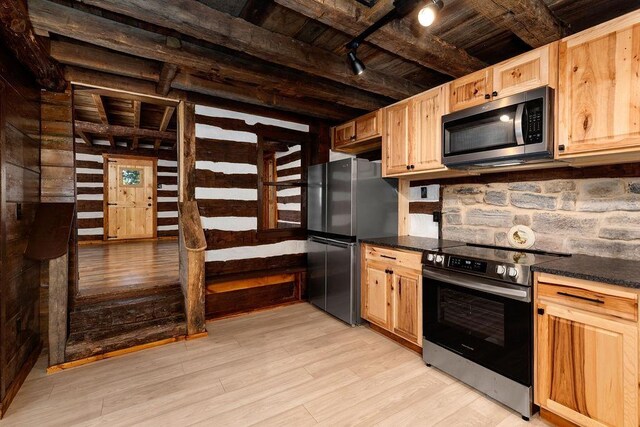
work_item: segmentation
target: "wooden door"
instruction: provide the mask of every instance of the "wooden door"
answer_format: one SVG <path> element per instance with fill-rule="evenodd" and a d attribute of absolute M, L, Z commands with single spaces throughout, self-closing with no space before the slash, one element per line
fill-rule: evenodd
<path fill-rule="evenodd" d="M 409 120 L 410 114 L 410 101 L 405 101 L 386 108 L 384 112 L 385 130 L 383 135 L 382 148 L 382 153 L 383 171 L 385 176 L 408 172 L 410 166 L 409 159 L 409 150 L 410 140 L 414 134 L 411 130 Z"/>
<path fill-rule="evenodd" d="M 379 263 L 371 262 L 366 262 L 363 277 L 363 296 L 362 317 L 367 320 L 385 329 L 390 329 L 390 287 L 390 276 L 387 272 L 388 266 Z"/>
<path fill-rule="evenodd" d="M 104 240 L 125 240 L 130 239 L 153 238 L 157 237 L 156 224 L 156 171 L 157 159 L 128 156 L 116 156 L 104 154 L 105 173 L 104 184 L 105 188 L 104 213 Z"/>
<path fill-rule="evenodd" d="M 422 296 L 421 291 L 421 273 L 396 267 L 392 276 L 392 331 L 396 334 L 422 347 L 422 331 L 421 300 Z"/>
<path fill-rule="evenodd" d="M 410 124 L 415 130 L 415 137 L 409 147 L 410 153 L 410 163 L 413 167 L 412 171 L 422 171 L 438 169 L 444 169 L 442 162 L 441 116 L 443 115 L 443 99 L 444 89 L 441 87 L 426 92 L 417 97 L 412 99 L 412 119 Z"/>
<path fill-rule="evenodd" d="M 453 112 L 461 110 L 484 103 L 491 99 L 492 85 L 491 72 L 491 68 L 480 70 L 455 80 L 449 83 L 449 95 L 450 105 L 449 112 Z"/>
<path fill-rule="evenodd" d="M 380 110 L 378 110 L 366 115 L 359 118 L 355 120 L 355 130 L 356 140 L 359 141 L 365 140 L 381 136 L 380 135 L 381 129 L 380 117 L 381 119 L 381 114 Z"/>
<path fill-rule="evenodd" d="M 544 314 L 538 315 L 537 338 L 537 380 L 535 385 L 541 406 L 579 425 L 600 426 L 638 426 L 638 330 L 636 324 L 611 317 L 599 315 L 554 303 L 538 303 L 537 308 L 544 310 Z"/>
<path fill-rule="evenodd" d="M 338 147 L 355 142 L 356 138 L 356 129 L 354 121 L 350 121 L 334 128 L 334 147 Z"/>
<path fill-rule="evenodd" d="M 543 86 L 549 86 L 553 88 L 557 87 L 558 41 L 528 52 L 503 62 L 494 66 L 492 72 L 493 83 L 492 88 L 494 94 L 493 99 L 498 99 Z"/>
<path fill-rule="evenodd" d="M 568 157 L 589 153 L 609 153 L 640 146 L 640 12 L 634 12 L 617 20 L 611 21 L 562 40 L 559 47 L 558 134 L 556 140 L 559 158 Z"/>

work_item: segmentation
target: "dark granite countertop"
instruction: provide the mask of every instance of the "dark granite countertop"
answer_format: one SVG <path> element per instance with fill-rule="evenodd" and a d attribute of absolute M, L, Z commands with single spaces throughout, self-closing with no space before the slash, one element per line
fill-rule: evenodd
<path fill-rule="evenodd" d="M 640 262 L 614 258 L 610 258 L 580 255 L 573 255 L 573 256 L 539 264 L 533 266 L 532 270 L 536 272 L 540 272 L 616 285 L 626 287 L 640 289 Z"/>
<path fill-rule="evenodd" d="M 381 246 L 420 252 L 430 250 L 434 250 L 440 248 L 466 245 L 464 243 L 455 241 L 421 237 L 409 236 L 395 236 L 391 237 L 373 238 L 362 239 L 358 240 L 362 243 L 373 244 Z"/>

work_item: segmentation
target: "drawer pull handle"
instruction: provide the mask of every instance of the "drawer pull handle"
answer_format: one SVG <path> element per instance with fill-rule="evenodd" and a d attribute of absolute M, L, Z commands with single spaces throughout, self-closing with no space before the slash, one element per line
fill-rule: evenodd
<path fill-rule="evenodd" d="M 379 255 L 383 258 L 394 260 L 396 260 L 396 257 L 394 257 L 386 255 Z"/>
<path fill-rule="evenodd" d="M 590 298 L 572 294 L 564 292 L 557 292 L 558 295 L 574 298 L 591 302 L 601 304 L 605 304 L 605 301 L 595 298 Z"/>

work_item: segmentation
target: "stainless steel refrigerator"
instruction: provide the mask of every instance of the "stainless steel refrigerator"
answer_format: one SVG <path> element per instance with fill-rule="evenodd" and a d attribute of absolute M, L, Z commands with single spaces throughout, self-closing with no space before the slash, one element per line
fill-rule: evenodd
<path fill-rule="evenodd" d="M 309 237 L 308 260 L 308 287 L 310 302 L 321 309 L 352 325 L 360 324 L 360 255 L 358 239 L 370 237 L 381 237 L 397 235 L 398 209 L 397 181 L 382 179 L 381 174 L 381 164 L 361 159 L 351 158 L 312 166 L 308 170 L 308 227 Z"/>

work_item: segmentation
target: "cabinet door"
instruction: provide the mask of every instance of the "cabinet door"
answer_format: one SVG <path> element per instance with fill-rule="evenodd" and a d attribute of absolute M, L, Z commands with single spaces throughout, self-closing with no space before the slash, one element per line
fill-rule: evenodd
<path fill-rule="evenodd" d="M 541 406 L 578 425 L 638 426 L 638 330 L 636 324 L 611 317 L 602 316 L 557 304 L 540 302 L 537 307 L 545 312 L 537 317 L 537 380 L 535 385 Z"/>
<path fill-rule="evenodd" d="M 640 146 L 640 40 L 640 13 L 631 13 L 618 20 L 607 23 L 565 39 L 560 42 L 559 55 L 559 101 L 557 149 L 560 158 L 589 153 L 601 152 L 605 154 Z"/>
<path fill-rule="evenodd" d="M 449 83 L 450 105 L 449 111 L 453 112 L 485 103 L 491 96 L 492 88 L 491 73 L 491 69 L 487 68 L 470 74 L 455 80 Z"/>
<path fill-rule="evenodd" d="M 383 169 L 385 176 L 407 172 L 409 164 L 409 142 L 413 133 L 410 128 L 409 120 L 410 114 L 410 100 L 385 108 L 385 131 L 383 136 L 382 149 L 382 153 Z"/>
<path fill-rule="evenodd" d="M 439 169 L 443 169 L 441 154 L 442 150 L 441 125 L 441 117 L 443 113 L 443 97 L 444 89 L 442 87 L 428 91 L 412 100 L 412 108 L 411 125 L 415 130 L 415 137 L 411 142 L 409 147 L 410 153 L 410 164 L 413 165 L 412 171 L 418 171 Z"/>
<path fill-rule="evenodd" d="M 356 139 L 356 133 L 355 122 L 351 121 L 335 127 L 334 130 L 334 148 L 351 143 L 353 143 Z"/>
<path fill-rule="evenodd" d="M 422 346 L 422 338 L 421 291 L 421 273 L 394 267 L 392 278 L 392 331 L 396 334 L 412 342 Z"/>
<path fill-rule="evenodd" d="M 380 111 L 376 111 L 361 117 L 355 120 L 355 128 L 356 140 L 359 141 L 365 140 L 373 138 L 380 136 L 381 129 L 381 125 L 380 120 L 381 115 Z"/>
<path fill-rule="evenodd" d="M 363 277 L 363 298 L 362 317 L 367 320 L 385 329 L 390 329 L 390 275 L 385 271 L 389 269 L 383 264 L 366 262 Z"/>
<path fill-rule="evenodd" d="M 550 44 L 523 54 L 494 66 L 492 72 L 493 82 L 492 89 L 496 95 L 491 98 L 497 99 L 539 87 L 548 85 L 554 89 L 557 85 L 557 55 L 558 43 L 556 42 Z"/>

